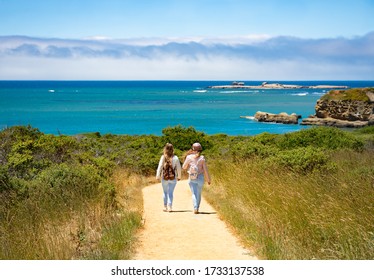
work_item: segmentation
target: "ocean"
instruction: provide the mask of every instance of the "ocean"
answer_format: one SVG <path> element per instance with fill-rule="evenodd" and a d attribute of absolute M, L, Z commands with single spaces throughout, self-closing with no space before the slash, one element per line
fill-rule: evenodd
<path fill-rule="evenodd" d="M 98 132 L 102 134 L 155 135 L 162 135 L 162 129 L 171 126 L 181 125 L 185 127 L 193 126 L 198 130 L 210 135 L 221 133 L 229 135 L 255 135 L 263 132 L 276 133 L 285 133 L 299 130 L 305 127 L 299 125 L 288 125 L 269 123 L 260 123 L 254 120 L 240 118 L 240 116 L 252 116 L 258 111 L 264 111 L 272 113 L 286 112 L 299 114 L 304 118 L 314 113 L 314 107 L 317 100 L 328 90 L 320 89 L 269 89 L 265 90 L 243 89 L 212 89 L 208 86 L 231 84 L 232 81 L 0 81 L 0 129 L 16 125 L 30 125 L 47 134 L 59 134 L 72 135 L 91 132 Z M 352 87 L 374 87 L 374 81 L 276 81 L 283 84 L 312 85 L 340 85 Z M 244 81 L 246 85 L 260 85 L 263 81 Z"/>

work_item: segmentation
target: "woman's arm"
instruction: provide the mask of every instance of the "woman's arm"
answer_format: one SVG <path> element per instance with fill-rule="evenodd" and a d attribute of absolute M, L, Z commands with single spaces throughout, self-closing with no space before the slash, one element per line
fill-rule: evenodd
<path fill-rule="evenodd" d="M 181 166 L 179 159 L 177 156 L 175 156 L 176 160 L 175 158 L 176 163 L 177 179 L 180 180 L 181 178 L 182 173 Z"/>
<path fill-rule="evenodd" d="M 203 169 L 204 175 L 208 184 L 210 185 L 211 184 L 211 180 L 208 168 L 205 159 L 203 162 Z"/>
<path fill-rule="evenodd" d="M 161 175 L 162 169 L 162 168 L 164 161 L 164 155 L 162 155 L 160 159 L 156 173 L 156 179 L 160 179 L 162 174 Z"/>
<path fill-rule="evenodd" d="M 190 158 L 188 157 L 187 156 L 183 164 L 182 168 L 185 170 L 187 170 L 190 162 Z"/>

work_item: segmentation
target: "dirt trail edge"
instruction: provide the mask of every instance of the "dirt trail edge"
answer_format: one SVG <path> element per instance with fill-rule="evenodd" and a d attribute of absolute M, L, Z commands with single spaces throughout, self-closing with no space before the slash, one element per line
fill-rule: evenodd
<path fill-rule="evenodd" d="M 135 260 L 250 260 L 257 259 L 250 251 L 242 246 L 238 240 L 226 226 L 224 222 L 220 220 L 215 210 L 202 198 L 200 209 L 201 214 L 193 214 L 191 193 L 187 180 L 178 181 L 174 194 L 173 213 L 163 212 L 162 188 L 160 183 L 148 186 L 143 188 L 144 210 L 144 227 L 139 234 L 139 245 L 136 253 L 134 257 Z"/>

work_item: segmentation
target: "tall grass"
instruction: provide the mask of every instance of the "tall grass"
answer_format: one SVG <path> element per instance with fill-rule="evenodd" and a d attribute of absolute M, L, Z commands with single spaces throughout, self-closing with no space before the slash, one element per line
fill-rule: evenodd
<path fill-rule="evenodd" d="M 31 181 L 10 181 L 3 176 L 0 183 L 12 184 L 17 191 L 1 191 L 1 199 L 4 203 L 0 207 L 0 259 L 129 259 L 133 250 L 134 238 L 134 233 L 141 224 L 141 215 L 142 203 L 140 187 L 143 183 L 140 179 L 134 179 L 128 172 L 121 170 L 115 172 L 111 180 L 103 180 L 93 167 L 87 166 L 71 166 L 64 164 L 53 166 L 45 170 L 35 179 Z"/>
<path fill-rule="evenodd" d="M 218 211 L 236 230 L 241 237 L 249 246 L 253 247 L 258 255 L 265 259 L 374 259 L 374 151 L 359 152 L 342 150 L 331 153 L 331 159 L 334 167 L 327 170 L 316 170 L 306 174 L 293 171 L 280 165 L 267 165 L 270 163 L 255 158 L 244 160 L 239 163 L 224 161 L 211 162 L 210 167 L 215 182 L 209 187 L 205 188 L 207 199 L 216 207 Z"/>
<path fill-rule="evenodd" d="M 143 210 L 143 200 L 141 190 L 141 188 L 148 183 L 146 178 L 133 173 L 117 170 L 113 175 L 114 182 L 117 187 L 117 195 L 115 199 L 116 205 L 116 211 L 114 216 L 104 224 L 102 232 L 103 233 L 99 243 L 100 253 L 97 257 L 97 259 L 130 259 L 135 250 L 137 242 L 135 233 L 141 225 L 141 222 Z"/>

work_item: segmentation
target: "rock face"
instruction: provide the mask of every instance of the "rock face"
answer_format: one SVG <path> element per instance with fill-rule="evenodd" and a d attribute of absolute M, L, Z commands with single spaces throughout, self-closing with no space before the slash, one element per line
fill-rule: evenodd
<path fill-rule="evenodd" d="M 353 90 L 341 91 L 331 91 L 326 95 L 317 101 L 315 108 L 315 115 L 302 120 L 301 125 L 320 125 L 342 127 L 362 127 L 368 125 L 374 125 L 374 102 L 373 97 L 374 93 L 374 89 L 351 89 Z"/>
<path fill-rule="evenodd" d="M 260 122 L 271 122 L 287 124 L 298 124 L 298 119 L 302 117 L 301 116 L 294 113 L 290 115 L 289 115 L 286 113 L 275 114 L 264 112 L 259 111 L 255 114 L 254 118 Z"/>
<path fill-rule="evenodd" d="M 340 120 L 353 121 L 368 121 L 369 117 L 373 114 L 373 104 L 368 102 L 360 101 L 340 100 L 334 101 L 336 100 L 318 100 L 315 109 L 316 113 L 316 117 L 321 118 L 328 118 L 328 117 Z"/>
<path fill-rule="evenodd" d="M 310 117 L 302 120 L 301 125 L 310 125 L 331 126 L 343 128 L 345 127 L 348 128 L 358 128 L 363 127 L 369 125 L 368 121 L 350 121 L 342 120 L 331 118 L 324 118 Z"/>

